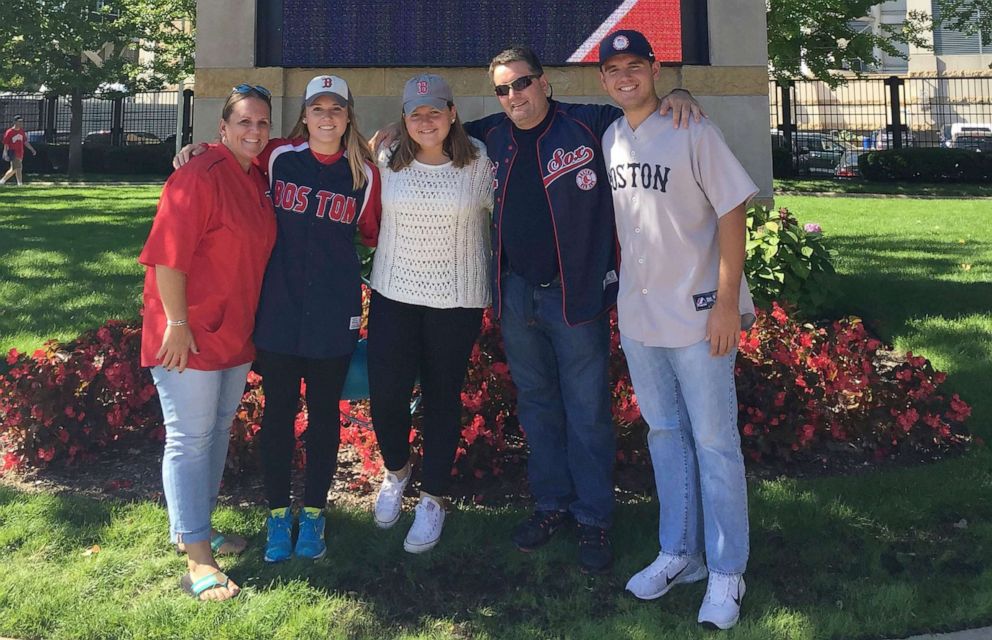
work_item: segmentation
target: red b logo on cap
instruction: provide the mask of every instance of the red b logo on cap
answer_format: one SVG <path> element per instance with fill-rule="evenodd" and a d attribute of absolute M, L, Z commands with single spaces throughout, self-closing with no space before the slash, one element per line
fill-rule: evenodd
<path fill-rule="evenodd" d="M 429 85 L 427 81 L 423 80 L 418 82 L 417 91 L 418 95 L 424 95 L 428 94 L 429 89 Z"/>
<path fill-rule="evenodd" d="M 325 77 L 323 80 L 323 86 L 324 88 L 328 88 L 332 86 L 333 79 L 330 77 Z"/>

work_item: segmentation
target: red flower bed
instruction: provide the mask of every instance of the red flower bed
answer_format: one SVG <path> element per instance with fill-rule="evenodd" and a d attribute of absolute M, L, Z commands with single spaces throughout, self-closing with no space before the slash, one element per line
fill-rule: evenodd
<path fill-rule="evenodd" d="M 933 369 L 927 360 L 909 353 L 904 359 L 894 360 L 879 341 L 869 336 L 861 320 L 854 318 L 841 319 L 824 328 L 797 322 L 776 303 L 770 313 L 759 312 L 759 322 L 742 336 L 736 372 L 740 402 L 739 419 L 745 453 L 753 460 L 789 460 L 801 453 L 837 450 L 836 444 L 843 443 L 877 459 L 900 453 L 931 454 L 963 444 L 967 439 L 964 424 L 971 410 L 956 394 L 949 397 L 939 389 L 946 375 Z"/>
<path fill-rule="evenodd" d="M 736 368 L 743 449 L 752 463 L 775 466 L 852 450 L 870 460 L 902 454 L 936 454 L 965 444 L 969 406 L 956 395 L 949 396 L 939 389 L 945 378 L 923 358 L 909 354 L 903 359 L 892 359 L 857 319 L 840 320 L 827 327 L 799 323 L 777 304 L 769 313 L 759 312 L 758 323 L 742 335 Z M 8 372 L 0 377 L 0 448 L 3 470 L 44 466 L 55 460 L 83 461 L 99 450 L 129 438 L 163 439 L 161 413 L 149 373 L 139 366 L 140 328 L 112 321 L 66 345 L 51 344 L 29 356 L 11 351 L 7 357 Z M 515 397 L 498 330 L 487 310 L 481 337 L 473 352 L 463 394 L 463 432 L 452 474 L 458 479 L 456 493 L 473 496 L 486 484 L 509 472 L 521 475 L 525 454 L 514 411 Z M 618 425 L 618 463 L 646 467 L 645 432 L 617 336 L 614 315 L 611 369 L 614 419 Z M 228 466 L 234 472 L 258 472 L 257 441 L 264 400 L 258 377 L 251 374 L 234 422 Z M 363 470 L 356 484 L 366 484 L 382 469 L 372 429 L 343 420 L 342 443 L 359 453 Z M 368 420 L 367 403 L 341 403 L 358 424 Z M 304 427 L 304 412 L 297 419 L 298 436 Z M 419 448 L 419 434 L 415 429 L 410 441 Z"/>
<path fill-rule="evenodd" d="M 10 351 L 6 358 L 7 372 L 0 377 L 0 470 L 16 469 L 24 465 L 43 466 L 58 458 L 71 462 L 92 457 L 95 452 L 128 437 L 164 437 L 161 412 L 149 371 L 139 366 L 141 328 L 112 320 L 102 327 L 82 335 L 76 341 L 63 345 L 52 341 L 30 355 Z"/>

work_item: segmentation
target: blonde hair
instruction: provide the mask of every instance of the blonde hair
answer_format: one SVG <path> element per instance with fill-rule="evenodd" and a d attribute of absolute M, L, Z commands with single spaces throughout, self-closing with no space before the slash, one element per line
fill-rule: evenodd
<path fill-rule="evenodd" d="M 367 180 L 365 171 L 366 163 L 374 164 L 368 141 L 360 132 L 353 106 L 350 102 L 347 107 L 348 124 L 342 138 L 342 145 L 346 151 L 346 155 L 353 180 L 353 189 L 358 190 L 365 186 Z M 298 138 L 309 139 L 309 133 L 304 118 L 306 114 L 306 106 L 305 102 L 301 108 L 298 119 L 289 135 L 290 138 Z"/>
<path fill-rule="evenodd" d="M 454 166 L 458 168 L 465 167 L 479 157 L 479 149 L 472 143 L 457 114 L 443 143 L 443 152 L 451 159 Z M 393 171 L 399 171 L 410 165 L 419 149 L 419 145 L 409 134 L 404 120 L 400 130 L 397 148 L 389 160 L 389 168 Z M 452 104 L 450 102 L 447 108 L 451 108 Z"/>
<path fill-rule="evenodd" d="M 227 121 L 233 111 L 236 104 L 241 101 L 251 98 L 258 99 L 266 104 L 271 114 L 271 98 L 254 88 L 244 91 L 233 91 L 226 100 L 222 108 L 222 112 L 221 116 L 223 120 Z"/>

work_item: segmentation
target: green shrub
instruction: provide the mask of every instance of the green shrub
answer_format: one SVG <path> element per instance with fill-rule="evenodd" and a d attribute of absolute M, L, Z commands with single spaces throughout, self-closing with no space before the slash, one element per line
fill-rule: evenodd
<path fill-rule="evenodd" d="M 172 170 L 172 158 L 174 154 L 174 147 L 170 144 L 155 144 L 124 146 L 120 147 L 97 144 L 88 144 L 83 146 L 83 171 L 89 173 L 105 173 L 126 175 L 143 174 L 151 174 L 168 175 Z M 46 145 L 46 160 L 55 171 L 64 172 L 68 164 L 68 145 Z"/>
<path fill-rule="evenodd" d="M 780 145 L 772 144 L 772 165 L 774 178 L 785 178 L 794 177 L 796 173 L 792 155 L 786 148 Z"/>
<path fill-rule="evenodd" d="M 756 306 L 769 310 L 773 301 L 790 302 L 806 315 L 815 315 L 829 299 L 830 276 L 834 273 L 833 258 L 834 252 L 829 249 L 819 226 L 814 223 L 801 226 L 787 209 L 772 211 L 760 205 L 754 205 L 747 211 L 747 231 L 745 271 Z"/>
<path fill-rule="evenodd" d="M 932 148 L 902 148 L 867 152 L 859 157 L 860 170 L 864 178 L 871 181 L 950 182 L 987 182 L 992 180 L 992 156 L 966 149 Z"/>

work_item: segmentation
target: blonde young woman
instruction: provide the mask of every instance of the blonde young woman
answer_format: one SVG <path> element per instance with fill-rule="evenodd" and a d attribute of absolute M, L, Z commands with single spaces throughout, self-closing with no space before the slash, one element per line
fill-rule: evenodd
<path fill-rule="evenodd" d="M 268 174 L 277 227 L 276 241 L 263 281 L 254 337 L 258 352 L 255 369 L 261 376 L 266 403 L 260 433 L 267 502 L 271 511 L 267 521 L 266 562 L 281 562 L 293 556 L 317 560 L 326 555 L 324 506 L 336 468 L 340 434 L 338 403 L 349 364 L 357 339 L 361 316 L 360 264 L 354 246 L 356 230 L 368 246 L 375 245 L 379 220 L 379 174 L 356 121 L 353 97 L 345 80 L 335 75 L 320 75 L 308 82 L 298 120 L 288 139 L 273 139 L 258 158 L 258 163 Z M 305 433 L 305 488 L 295 547 L 292 540 L 291 467 L 295 444 L 294 426 L 303 382 L 309 419 Z"/>
<path fill-rule="evenodd" d="M 490 256 L 488 228 L 492 206 L 492 170 L 483 144 L 467 135 L 459 119 L 448 84 L 439 75 L 421 74 L 406 82 L 403 97 L 403 123 L 397 144 L 378 158 L 383 183 L 381 228 L 371 276 L 373 291 L 369 316 L 368 351 L 372 420 L 387 470 L 376 501 L 374 519 L 380 528 L 392 527 L 400 517 L 403 491 L 411 479 L 409 436 L 411 426 L 409 404 L 413 387 L 419 374 L 423 411 L 423 454 L 420 499 L 403 547 L 411 554 L 433 549 L 440 538 L 445 517 L 444 498 L 448 493 L 452 467 L 461 429 L 461 392 L 471 351 L 480 330 L 483 309 L 490 304 L 489 264 Z"/>

